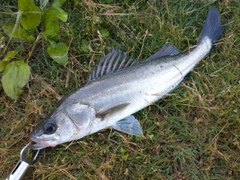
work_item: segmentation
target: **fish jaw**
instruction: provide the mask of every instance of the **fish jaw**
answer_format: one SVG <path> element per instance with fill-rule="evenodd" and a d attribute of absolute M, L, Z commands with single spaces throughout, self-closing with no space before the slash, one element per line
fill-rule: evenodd
<path fill-rule="evenodd" d="M 36 127 L 33 132 L 30 135 L 30 139 L 33 143 L 32 148 L 35 149 L 42 149 L 48 147 L 54 147 L 59 144 L 60 144 L 61 140 L 61 135 L 60 137 L 57 133 L 51 134 L 45 134 L 42 130 L 38 131 L 37 132 Z"/>
<path fill-rule="evenodd" d="M 37 149 L 42 149 L 48 147 L 55 147 L 55 146 L 59 144 L 56 142 L 59 142 L 54 139 L 56 138 L 51 139 L 47 138 L 50 140 L 46 140 L 46 138 L 32 137 L 29 139 L 33 142 L 32 149 L 39 150 Z"/>

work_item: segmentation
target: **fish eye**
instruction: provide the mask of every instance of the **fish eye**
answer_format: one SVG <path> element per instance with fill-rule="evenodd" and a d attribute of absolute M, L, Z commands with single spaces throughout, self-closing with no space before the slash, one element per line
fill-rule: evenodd
<path fill-rule="evenodd" d="M 48 134 L 54 133 L 56 130 L 56 125 L 54 123 L 50 123 L 49 122 L 45 123 L 43 128 L 45 133 Z"/>

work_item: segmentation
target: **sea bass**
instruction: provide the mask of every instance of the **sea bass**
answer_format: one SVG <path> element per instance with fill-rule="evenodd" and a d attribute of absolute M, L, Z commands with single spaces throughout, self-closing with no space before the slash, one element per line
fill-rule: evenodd
<path fill-rule="evenodd" d="M 89 76 L 89 80 L 87 84 L 81 87 L 64 98 L 60 101 L 55 109 L 43 120 L 36 126 L 30 136 L 31 141 L 35 143 L 33 146 L 34 149 L 40 149 L 51 146 L 53 147 L 59 144 L 82 138 L 86 136 L 107 128 L 112 128 L 125 133 L 133 135 L 142 135 L 142 129 L 140 123 L 132 114 L 146 107 L 155 102 L 174 89 L 194 67 L 202 59 L 209 53 L 215 41 L 219 39 L 225 28 L 221 25 L 219 12 L 214 6 L 209 11 L 200 36 L 197 46 L 183 53 L 179 53 L 176 47 L 170 43 L 166 43 L 162 48 L 149 58 L 143 61 L 136 61 L 118 49 L 112 49 L 106 57 L 102 56 L 99 64 L 94 66 L 93 73 Z"/>

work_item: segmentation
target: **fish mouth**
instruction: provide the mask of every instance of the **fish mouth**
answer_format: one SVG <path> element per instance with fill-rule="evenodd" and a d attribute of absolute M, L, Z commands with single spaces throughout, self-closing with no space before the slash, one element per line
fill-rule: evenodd
<path fill-rule="evenodd" d="M 31 148 L 34 150 L 38 150 L 43 149 L 47 147 L 55 147 L 57 144 L 55 140 L 56 139 L 51 138 L 47 139 L 42 140 L 44 139 L 40 139 L 33 137 L 30 138 L 30 139 L 32 143 L 32 144 Z"/>
<path fill-rule="evenodd" d="M 37 143 L 33 141 L 32 140 L 33 143 L 31 147 L 33 150 L 40 150 L 45 148 L 49 146 L 45 146 L 41 144 Z"/>

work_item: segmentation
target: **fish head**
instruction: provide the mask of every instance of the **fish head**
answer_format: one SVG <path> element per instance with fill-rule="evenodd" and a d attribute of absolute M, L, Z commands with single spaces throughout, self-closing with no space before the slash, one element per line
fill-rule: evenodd
<path fill-rule="evenodd" d="M 32 147 L 34 149 L 42 149 L 46 147 L 55 147 L 56 145 L 78 139 L 85 136 L 89 133 L 90 129 L 90 125 L 95 116 L 95 110 L 91 106 L 79 103 L 75 103 L 62 107 L 57 108 L 56 110 L 51 113 L 34 128 L 30 135 L 30 139 L 34 143 Z"/>

